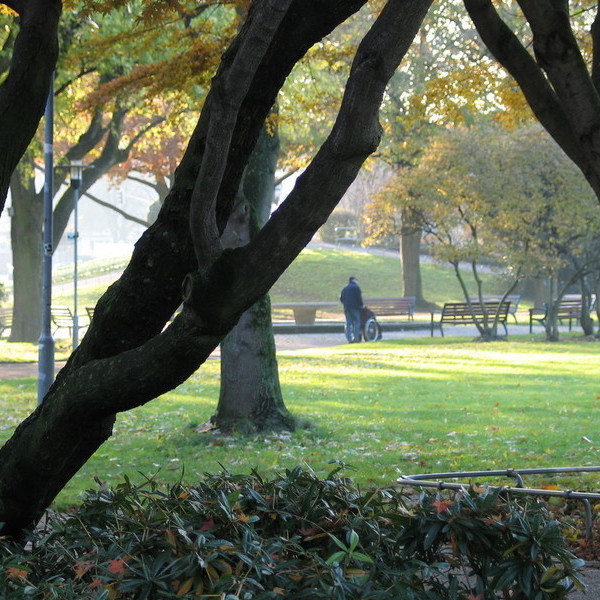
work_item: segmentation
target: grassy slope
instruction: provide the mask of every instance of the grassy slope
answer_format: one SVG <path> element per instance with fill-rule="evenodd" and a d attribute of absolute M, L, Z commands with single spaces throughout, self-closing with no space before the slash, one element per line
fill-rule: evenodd
<path fill-rule="evenodd" d="M 374 297 L 402 296 L 401 264 L 398 258 L 391 256 L 381 256 L 364 252 L 320 249 L 306 249 L 282 276 L 271 290 L 272 302 L 329 301 L 338 301 L 340 290 L 347 282 L 349 276 L 354 275 L 359 279 L 364 295 Z M 422 274 L 425 297 L 432 302 L 441 303 L 448 301 L 463 299 L 456 277 L 449 266 L 427 263 L 422 263 Z M 79 294 L 81 307 L 93 305 L 107 285 L 98 285 L 86 286 L 83 279 Z M 496 294 L 503 291 L 502 277 L 483 273 L 486 294 Z M 73 301 L 71 289 L 55 297 L 55 304 L 69 304 Z M 474 287 L 470 293 L 476 293 Z"/>
<path fill-rule="evenodd" d="M 194 427 L 209 420 L 218 399 L 219 361 L 210 361 L 190 380 L 166 396 L 142 408 L 120 416 L 114 434 L 61 495 L 61 506 L 75 502 L 77 493 L 93 485 L 93 476 L 116 484 L 124 472 L 136 479 L 156 473 L 159 480 L 173 481 L 181 477 L 192 483 L 201 472 L 220 470 L 220 465 L 235 472 L 247 472 L 255 466 L 263 473 L 306 462 L 323 473 L 329 460 L 341 460 L 356 467 L 355 479 L 364 484 L 389 485 L 400 474 L 453 470 L 598 464 L 599 448 L 595 426 L 600 414 L 597 383 L 600 377 L 599 344 L 571 341 L 552 345 L 525 339 L 487 344 L 469 342 L 463 338 L 425 338 L 286 353 L 278 358 L 286 403 L 296 416 L 312 425 L 293 434 L 234 438 L 194 432 Z M 35 404 L 35 380 L 0 382 L 1 442 Z M 598 487 L 596 479 L 589 477 L 570 482 L 571 487 Z"/>

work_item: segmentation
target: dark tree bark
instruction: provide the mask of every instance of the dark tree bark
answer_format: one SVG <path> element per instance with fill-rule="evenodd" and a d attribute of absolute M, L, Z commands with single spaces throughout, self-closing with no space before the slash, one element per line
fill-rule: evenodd
<path fill-rule="evenodd" d="M 269 299 L 267 294 L 242 315 L 237 324 L 221 343 L 221 382 L 218 408 L 212 420 L 221 431 L 241 431 L 245 433 L 269 430 L 274 431 L 294 429 L 294 421 L 285 406 L 280 386 Z M 268 219 L 274 193 L 275 172 L 279 150 L 278 135 L 273 122 L 263 128 L 245 171 L 238 203 L 228 223 L 221 240 L 226 247 L 240 247 L 248 243 L 256 232 Z"/>
<path fill-rule="evenodd" d="M 62 7 L 61 0 L 12 0 L 3 2 L 18 13 L 20 17 L 20 31 L 15 41 L 10 70 L 7 78 L 0 87 L 0 138 L 3 142 L 0 146 L 0 215 L 3 210 L 12 174 L 34 135 L 44 111 L 50 87 L 50 83 L 58 55 L 57 29 Z"/>
<path fill-rule="evenodd" d="M 596 195 L 600 200 L 600 96 L 598 92 L 598 76 L 600 28 L 596 17 L 592 30 L 593 54 L 591 71 L 589 71 L 570 25 L 568 2 L 538 2 L 534 0 L 517 0 L 533 33 L 533 56 L 501 18 L 490 0 L 464 0 L 465 6 L 485 44 L 494 56 L 516 80 L 536 117 L 566 153 L 582 171 Z"/>
<path fill-rule="evenodd" d="M 202 364 L 243 313 L 266 293 L 328 217 L 370 153 L 376 149 L 381 131 L 376 115 L 387 83 L 409 46 L 429 6 L 430 0 L 390 0 L 357 51 L 338 118 L 330 135 L 285 202 L 252 241 L 243 248 L 223 250 L 219 237 L 231 212 L 244 167 L 264 121 L 286 76 L 308 48 L 361 6 L 358 0 L 293 0 L 278 25 L 268 28 L 276 11 L 271 3 L 254 2 L 247 21 L 225 56 L 214 81 L 215 90 L 231 81 L 230 76 L 243 66 L 252 73 L 239 79 L 239 85 L 247 86 L 241 102 L 221 103 L 223 99 L 210 92 L 172 188 L 155 224 L 139 240 L 130 264 L 119 281 L 111 286 L 98 303 L 90 329 L 48 393 L 43 404 L 19 426 L 10 440 L 0 450 L 0 522 L 6 523 L 2 534 L 15 535 L 36 520 L 63 486 L 109 436 L 117 413 L 143 405 L 182 382 Z M 208 148 L 224 151 L 216 136 L 231 138 L 224 159 L 227 164 L 212 175 L 208 167 L 215 156 L 208 157 Z M 183 310 L 166 329 L 162 328 L 183 297 Z M 214 110 L 222 127 L 210 126 Z M 217 190 L 211 177 L 221 180 Z"/>

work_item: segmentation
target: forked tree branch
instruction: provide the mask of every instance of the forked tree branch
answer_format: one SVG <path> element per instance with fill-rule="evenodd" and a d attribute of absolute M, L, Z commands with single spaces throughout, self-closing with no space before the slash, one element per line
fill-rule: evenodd
<path fill-rule="evenodd" d="M 378 115 L 385 87 L 408 49 L 429 7 L 431 0 L 390 0 L 359 47 L 351 72 L 340 111 L 332 132 L 292 193 L 258 235 L 261 241 L 242 248 L 223 252 L 209 272 L 190 277 L 184 292 L 184 309 L 163 333 L 139 347 L 103 361 L 94 361 L 78 369 L 68 381 L 71 390 L 78 398 L 78 404 L 85 413 L 85 418 L 101 419 L 117 412 L 128 410 L 145 403 L 183 381 L 206 359 L 243 312 L 265 293 L 307 243 L 334 208 L 368 156 L 377 148 L 381 134 Z M 110 389 L 120 389 L 119 397 L 110 396 Z"/>
<path fill-rule="evenodd" d="M 569 106 L 557 95 L 557 91 L 550 83 L 533 57 L 521 43 L 517 37 L 501 18 L 490 0 L 464 0 L 465 6 L 485 44 L 496 59 L 511 75 L 516 80 L 535 116 L 565 152 L 579 167 L 594 187 L 594 166 L 589 156 L 581 146 L 580 141 L 570 127 Z M 597 180 L 595 190 L 600 193 L 600 186 Z"/>
<path fill-rule="evenodd" d="M 132 260 L 119 280 L 108 289 L 95 308 L 94 318 L 79 347 L 59 373 L 43 404 L 17 428 L 10 440 L 0 450 L 0 521 L 5 523 L 3 534 L 14 535 L 35 522 L 64 485 L 110 435 L 115 418 L 114 412 L 131 405 L 126 389 L 120 386 L 123 370 L 133 369 L 126 377 L 130 386 L 139 375 L 153 380 L 148 388 L 139 380 L 145 396 L 134 394 L 137 404 L 148 401 L 175 381 L 185 379 L 217 343 L 231 323 L 208 322 L 205 328 L 196 310 L 187 310 L 160 336 L 165 322 L 181 301 L 181 281 L 196 263 L 189 233 L 189 202 L 203 152 L 212 107 L 206 103 L 197 127 L 174 179 L 174 185 L 155 223 L 142 236 L 136 245 Z M 294 0 L 291 9 L 263 63 L 242 106 L 230 150 L 227 168 L 219 198 L 220 219 L 227 219 L 230 194 L 238 189 L 240 177 L 257 136 L 283 82 L 295 64 L 311 46 L 364 4 L 366 0 Z M 206 288 L 206 311 L 215 317 L 210 288 Z M 79 395 L 80 386 L 88 382 L 85 396 Z M 154 362 L 159 356 L 170 356 L 166 362 Z M 123 361 L 132 361 L 128 368 Z"/>
<path fill-rule="evenodd" d="M 217 222 L 216 207 L 218 195 L 226 168 L 230 145 L 242 103 L 252 84 L 258 69 L 279 27 L 293 0 L 266 0 L 252 6 L 245 24 L 246 32 L 235 52 L 223 59 L 230 59 L 231 63 L 221 77 L 215 79 L 211 92 L 212 117 L 210 122 L 202 164 L 192 194 L 190 213 L 190 224 L 195 251 L 199 264 L 210 263 L 221 253 L 220 232 Z"/>

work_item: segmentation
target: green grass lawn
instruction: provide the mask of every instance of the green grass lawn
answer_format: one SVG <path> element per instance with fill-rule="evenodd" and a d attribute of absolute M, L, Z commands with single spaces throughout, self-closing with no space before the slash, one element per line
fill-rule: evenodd
<path fill-rule="evenodd" d="M 341 288 L 346 284 L 349 276 L 353 275 L 358 278 L 365 297 L 390 297 L 402 295 L 402 272 L 399 258 L 391 256 L 381 256 L 365 252 L 322 249 L 305 249 L 271 289 L 271 302 L 331 301 L 337 303 Z M 440 304 L 449 301 L 459 301 L 464 299 L 455 275 L 450 266 L 425 262 L 421 266 L 425 299 Z M 94 305 L 106 288 L 106 284 L 91 284 L 82 277 L 79 292 L 79 304 L 81 314 L 85 314 L 85 307 Z M 498 294 L 504 291 L 506 286 L 503 276 L 498 274 L 483 273 L 482 278 L 486 295 Z M 54 296 L 53 304 L 70 306 L 72 302 L 72 290 L 67 290 Z M 95 275 L 94 263 L 88 268 L 83 270 L 84 274 Z M 470 291 L 474 296 L 476 292 L 474 286 Z M 104 271 L 109 268 L 102 264 Z"/>
<path fill-rule="evenodd" d="M 510 342 L 478 343 L 462 338 L 426 338 L 281 353 L 278 360 L 286 405 L 302 421 L 311 425 L 294 433 L 253 437 L 228 437 L 194 431 L 212 415 L 218 398 L 219 362 L 211 359 L 190 380 L 172 392 L 146 406 L 119 417 L 114 434 L 61 494 L 58 505 L 73 504 L 82 490 L 94 486 L 93 477 L 116 485 L 125 472 L 135 480 L 154 475 L 161 481 L 194 481 L 201 473 L 225 469 L 245 474 L 255 467 L 265 474 L 304 462 L 325 474 L 330 460 L 340 460 L 356 468 L 352 478 L 365 485 L 390 485 L 399 475 L 454 470 L 499 469 L 525 467 L 555 467 L 600 464 L 598 426 L 600 414 L 600 344 L 569 339 L 552 345 L 516 335 Z M 18 422 L 35 406 L 36 380 L 0 381 L 0 442 L 6 439 Z M 600 488 L 595 477 L 589 476 L 567 482 L 578 489 Z"/>

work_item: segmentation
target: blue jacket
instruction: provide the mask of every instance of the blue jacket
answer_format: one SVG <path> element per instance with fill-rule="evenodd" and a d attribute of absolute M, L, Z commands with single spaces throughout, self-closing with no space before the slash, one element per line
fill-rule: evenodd
<path fill-rule="evenodd" d="M 345 310 L 361 309 L 363 306 L 362 294 L 359 286 L 356 282 L 352 281 L 342 289 L 340 300 L 344 306 Z"/>

